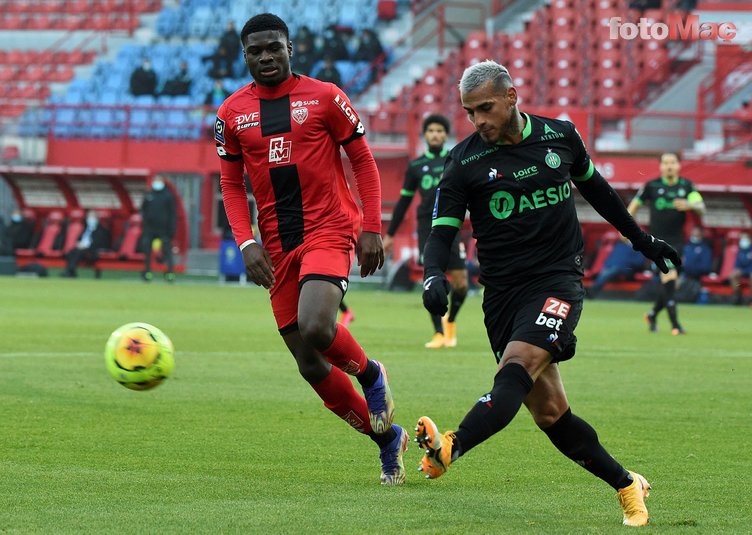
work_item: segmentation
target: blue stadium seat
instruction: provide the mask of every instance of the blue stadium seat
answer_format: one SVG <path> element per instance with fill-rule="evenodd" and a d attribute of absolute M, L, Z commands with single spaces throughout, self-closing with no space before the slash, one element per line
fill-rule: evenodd
<path fill-rule="evenodd" d="M 157 32 L 161 37 L 168 38 L 172 37 L 176 33 L 177 33 L 181 18 L 178 9 L 170 8 L 163 8 L 158 14 L 156 22 L 156 28 Z"/>

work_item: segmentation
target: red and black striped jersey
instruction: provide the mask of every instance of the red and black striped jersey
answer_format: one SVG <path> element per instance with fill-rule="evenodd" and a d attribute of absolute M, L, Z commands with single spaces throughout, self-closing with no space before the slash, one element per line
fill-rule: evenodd
<path fill-rule="evenodd" d="M 295 74 L 280 85 L 271 87 L 250 83 L 234 93 L 219 108 L 215 125 L 215 139 L 218 155 L 225 161 L 237 165 L 222 165 L 221 184 L 225 207 L 237 243 L 241 244 L 252 237 L 243 178 L 243 167 L 247 171 L 258 208 L 258 223 L 264 247 L 271 253 L 294 250 L 312 233 L 347 234 L 355 238 L 361 226 L 360 211 L 348 188 L 339 148 L 365 135 L 364 128 L 347 97 L 337 86 Z M 367 149 L 375 179 L 376 200 L 370 195 L 368 204 L 358 182 L 365 214 L 363 230 L 380 233 L 380 188 L 375 163 Z"/>

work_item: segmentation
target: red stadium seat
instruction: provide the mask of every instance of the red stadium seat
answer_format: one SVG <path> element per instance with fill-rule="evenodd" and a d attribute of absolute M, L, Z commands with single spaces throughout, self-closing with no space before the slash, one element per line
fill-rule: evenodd
<path fill-rule="evenodd" d="M 4 65 L 0 65 L 0 81 L 9 81 L 14 79 L 16 75 L 16 69 L 14 66 Z"/>
<path fill-rule="evenodd" d="M 600 245 L 595 258 L 591 267 L 585 270 L 585 278 L 590 279 L 596 276 L 602 270 L 606 260 L 610 254 L 616 242 L 619 238 L 618 233 L 609 231 L 604 233 L 600 240 Z"/>
<path fill-rule="evenodd" d="M 32 30 L 42 30 L 49 29 L 52 25 L 52 20 L 51 16 L 47 13 L 38 13 L 29 17 L 27 20 L 26 28 Z"/>
<path fill-rule="evenodd" d="M 55 69 L 50 71 L 46 79 L 51 82 L 66 82 L 72 80 L 74 76 L 74 71 L 72 67 L 68 65 L 60 65 Z"/>
<path fill-rule="evenodd" d="M 54 248 L 57 240 L 62 230 L 64 217 L 62 212 L 56 210 L 49 213 L 43 224 L 41 235 L 38 245 L 33 249 L 19 249 L 15 251 L 18 256 L 55 257 L 62 257 L 62 251 Z"/>
<path fill-rule="evenodd" d="M 90 12 L 92 6 L 90 4 L 89 0 L 69 0 L 64 3 L 67 13 L 78 14 L 85 14 Z"/>
<path fill-rule="evenodd" d="M 701 282 L 705 285 L 714 285 L 723 284 L 727 282 L 734 267 L 738 250 L 738 242 L 740 233 L 737 231 L 730 231 L 726 237 L 726 243 L 724 248 L 718 275 L 710 275 L 701 277 Z"/>
<path fill-rule="evenodd" d="M 136 213 L 131 215 L 125 225 L 123 232 L 122 239 L 117 251 L 107 252 L 100 253 L 100 259 L 106 259 L 133 260 L 142 260 L 144 256 L 143 253 L 138 252 L 138 248 L 142 232 L 142 219 L 140 214 Z"/>
<path fill-rule="evenodd" d="M 68 215 L 68 221 L 63 248 L 64 254 L 75 248 L 79 237 L 85 228 L 84 217 L 85 219 L 85 214 L 84 210 L 78 208 L 70 211 Z"/>
<path fill-rule="evenodd" d="M 81 29 L 83 25 L 84 20 L 85 19 L 79 16 L 69 14 L 65 14 L 60 17 L 58 25 L 60 29 L 69 31 Z"/>
<path fill-rule="evenodd" d="M 488 54 L 488 37 L 485 32 L 481 31 L 473 31 L 468 33 L 465 42 L 465 48 L 469 48 L 475 50 L 479 50 L 484 54 Z"/>
<path fill-rule="evenodd" d="M 392 20 L 396 18 L 397 12 L 397 4 L 396 0 L 379 0 L 377 6 L 377 15 L 379 20 L 388 21 Z"/>

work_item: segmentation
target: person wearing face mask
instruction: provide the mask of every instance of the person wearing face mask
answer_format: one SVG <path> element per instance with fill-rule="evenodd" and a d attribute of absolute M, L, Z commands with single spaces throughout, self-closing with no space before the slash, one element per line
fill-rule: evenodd
<path fill-rule="evenodd" d="M 144 58 L 141 65 L 133 71 L 130 80 L 130 93 L 135 96 L 146 95 L 156 95 L 157 79 L 156 74 L 152 68 L 150 60 L 148 58 Z"/>
<path fill-rule="evenodd" d="M 145 250 L 145 260 L 142 278 L 147 282 L 152 280 L 151 263 L 154 240 L 160 240 L 162 255 L 167 266 L 165 278 L 169 283 L 175 280 L 172 250 L 172 241 L 174 237 L 176 228 L 176 205 L 175 198 L 165 184 L 163 177 L 156 175 L 152 181 L 150 190 L 145 194 L 141 210 L 142 214 L 143 228 L 142 238 Z"/>
<path fill-rule="evenodd" d="M 751 282 L 752 266 L 752 243 L 749 232 L 742 232 L 738 244 L 738 250 L 733 271 L 730 275 L 730 280 L 733 290 L 733 303 L 740 306 L 743 302 L 742 278 L 746 278 L 748 282 Z"/>
<path fill-rule="evenodd" d="M 684 245 L 683 268 L 683 273 L 686 278 L 698 280 L 703 276 L 709 274 L 712 270 L 713 257 L 711 248 L 703 236 L 703 231 L 701 227 L 695 226 L 692 230 L 688 242 Z"/>
<path fill-rule="evenodd" d="M 30 221 L 24 218 L 20 210 L 16 208 L 11 214 L 10 221 L 5 231 L 5 235 L 3 241 L 2 254 L 12 255 L 16 249 L 29 248 L 31 245 L 33 234 L 33 226 Z"/>
<path fill-rule="evenodd" d="M 99 252 L 104 249 L 108 249 L 111 244 L 111 239 L 110 232 L 100 224 L 97 212 L 93 210 L 88 210 L 86 217 L 86 226 L 79 236 L 76 245 L 69 251 L 65 253 L 66 266 L 65 270 L 61 275 L 67 277 L 77 277 L 76 268 L 81 261 L 85 261 L 91 263 L 97 260 Z"/>

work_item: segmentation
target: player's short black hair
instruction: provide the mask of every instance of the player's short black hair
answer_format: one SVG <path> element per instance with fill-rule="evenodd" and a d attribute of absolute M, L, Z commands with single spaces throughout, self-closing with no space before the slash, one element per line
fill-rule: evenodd
<path fill-rule="evenodd" d="M 424 118 L 422 125 L 422 132 L 425 133 L 428 128 L 430 124 L 438 124 L 444 127 L 448 135 L 450 132 L 450 123 L 447 117 L 439 114 L 432 114 Z"/>
<path fill-rule="evenodd" d="M 240 37 L 241 43 L 245 43 L 246 38 L 249 34 L 264 31 L 279 31 L 286 37 L 289 43 L 289 29 L 286 23 L 279 17 L 271 13 L 264 13 L 253 16 L 246 22 L 241 32 Z"/>
<path fill-rule="evenodd" d="M 668 151 L 664 151 L 666 152 L 661 153 L 659 157 L 659 161 L 662 161 L 663 157 L 667 155 L 672 155 L 676 157 L 677 161 L 677 162 L 681 162 L 681 158 L 678 152 Z"/>

